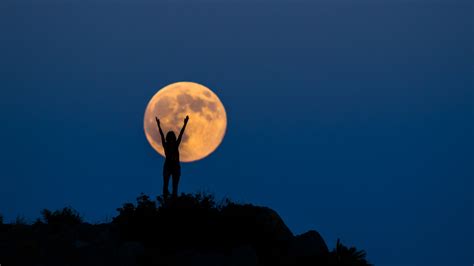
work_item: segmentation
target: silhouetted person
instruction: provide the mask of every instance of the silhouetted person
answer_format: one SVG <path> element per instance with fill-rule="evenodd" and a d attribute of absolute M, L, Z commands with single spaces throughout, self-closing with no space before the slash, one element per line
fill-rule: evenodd
<path fill-rule="evenodd" d="M 184 124 L 181 130 L 177 139 L 175 134 L 172 130 L 168 132 L 165 139 L 163 132 L 160 125 L 160 120 L 155 116 L 161 138 L 163 147 L 165 152 L 165 161 L 163 171 L 163 176 L 164 180 L 163 187 L 163 196 L 166 198 L 169 194 L 168 187 L 170 176 L 172 176 L 172 193 L 173 197 L 176 197 L 178 193 L 178 185 L 181 173 L 180 161 L 179 154 L 179 146 L 181 142 L 182 138 L 184 132 L 190 116 L 186 116 L 184 120 Z"/>

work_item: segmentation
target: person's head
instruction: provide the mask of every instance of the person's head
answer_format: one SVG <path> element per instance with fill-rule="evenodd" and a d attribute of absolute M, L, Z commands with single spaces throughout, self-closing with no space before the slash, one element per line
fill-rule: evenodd
<path fill-rule="evenodd" d="M 173 131 L 169 131 L 166 136 L 166 142 L 168 142 L 172 143 L 176 142 L 176 136 L 174 132 Z"/>

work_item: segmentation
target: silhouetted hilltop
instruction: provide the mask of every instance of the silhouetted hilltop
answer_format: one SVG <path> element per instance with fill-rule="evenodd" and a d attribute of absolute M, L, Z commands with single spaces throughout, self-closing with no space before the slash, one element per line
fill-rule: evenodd
<path fill-rule="evenodd" d="M 195 194 L 184 194 L 174 199 L 165 200 L 161 197 L 157 197 L 156 201 L 143 194 L 137 198 L 137 204 L 127 203 L 117 209 L 119 213 L 111 223 L 93 224 L 84 223 L 78 213 L 69 207 L 54 212 L 47 210 L 42 211 L 42 219 L 38 219 L 33 225 L 25 225 L 20 222 L 13 224 L 0 224 L 0 264 L 5 265 L 246 265 L 369 265 L 365 259 L 365 252 L 343 246 L 339 241 L 336 248 L 330 252 L 321 236 L 314 230 L 295 237 L 278 214 L 270 208 L 251 205 L 234 203 L 228 200 L 218 204 L 211 195 Z"/>

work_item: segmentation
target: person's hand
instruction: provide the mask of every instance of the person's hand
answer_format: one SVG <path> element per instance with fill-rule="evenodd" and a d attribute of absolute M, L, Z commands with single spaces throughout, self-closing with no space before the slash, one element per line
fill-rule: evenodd
<path fill-rule="evenodd" d="M 160 126 L 160 121 L 156 116 L 155 118 L 158 126 Z"/>
<path fill-rule="evenodd" d="M 184 120 L 184 123 L 187 123 L 189 119 L 189 118 L 188 114 Z"/>

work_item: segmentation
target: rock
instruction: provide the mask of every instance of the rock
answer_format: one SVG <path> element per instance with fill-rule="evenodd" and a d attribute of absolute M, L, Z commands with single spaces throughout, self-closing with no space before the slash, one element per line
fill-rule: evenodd
<path fill-rule="evenodd" d="M 145 249 L 142 243 L 134 241 L 129 241 L 121 244 L 118 250 L 118 254 L 120 262 L 124 265 L 137 265 L 137 258 L 138 258 L 144 254 Z"/>
<path fill-rule="evenodd" d="M 269 208 L 250 205 L 231 205 L 222 211 L 226 219 L 226 224 L 233 230 L 229 232 L 235 237 L 246 243 L 273 242 L 284 242 L 289 241 L 293 238 L 293 234 L 280 217 L 275 211 Z"/>
<path fill-rule="evenodd" d="M 75 240 L 74 243 L 74 247 L 80 249 L 80 248 L 84 248 L 90 245 L 91 244 L 85 241 L 79 240 Z"/>
<path fill-rule="evenodd" d="M 292 257 L 302 259 L 307 258 L 318 257 L 322 257 L 326 256 L 329 252 L 328 248 L 325 242 L 321 236 L 317 231 L 311 230 L 303 234 L 296 236 L 291 242 L 288 250 L 288 254 Z"/>
<path fill-rule="evenodd" d="M 233 248 L 229 257 L 229 265 L 232 266 L 257 266 L 258 264 L 258 260 L 256 252 L 254 248 L 250 245 L 243 245 L 245 246 L 241 246 Z"/>
<path fill-rule="evenodd" d="M 230 242 L 235 247 L 249 245 L 254 249 L 258 260 L 258 264 L 265 265 L 276 265 L 281 259 L 282 254 L 285 254 L 289 243 L 294 237 L 292 233 L 277 213 L 273 210 L 269 208 L 250 205 L 234 205 L 227 206 L 223 211 L 227 230 L 225 234 L 229 236 Z"/>
<path fill-rule="evenodd" d="M 263 230 L 271 235 L 273 239 L 271 240 L 280 241 L 288 241 L 293 238 L 293 234 L 283 221 L 281 217 L 273 210 L 269 208 L 265 207 L 254 207 L 258 210 L 255 218 L 257 223 L 257 224 L 261 225 Z"/>
<path fill-rule="evenodd" d="M 184 251 L 179 251 L 176 255 L 174 259 L 174 263 L 170 265 L 183 266 L 199 266 L 203 265 L 210 266 L 215 266 L 226 265 L 228 258 L 224 254 L 217 252 L 206 252 L 191 250 L 182 250 Z"/>

